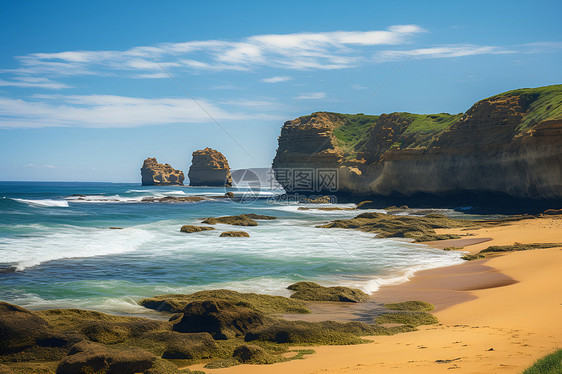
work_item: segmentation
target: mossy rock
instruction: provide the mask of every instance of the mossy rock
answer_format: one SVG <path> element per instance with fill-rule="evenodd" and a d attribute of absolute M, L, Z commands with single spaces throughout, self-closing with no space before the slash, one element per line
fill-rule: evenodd
<path fill-rule="evenodd" d="M 277 362 L 279 362 L 279 358 L 272 355 L 262 348 L 256 345 L 247 344 L 243 344 L 235 348 L 233 353 L 233 357 L 242 363 L 247 364 L 271 364 Z"/>
<path fill-rule="evenodd" d="M 340 345 L 359 344 L 364 342 L 364 340 L 343 328 L 333 328 L 321 323 L 308 322 L 302 321 L 278 321 L 274 323 L 266 326 L 259 329 L 253 330 L 246 334 L 245 341 L 249 342 L 254 340 L 280 343 L 303 344 L 334 345 Z"/>
<path fill-rule="evenodd" d="M 172 331 L 173 332 L 160 333 L 158 337 L 168 344 L 161 358 L 168 359 L 198 359 L 211 358 L 217 350 L 217 346 L 211 335 L 208 333 L 180 333 Z"/>
<path fill-rule="evenodd" d="M 250 236 L 247 232 L 241 231 L 228 231 L 220 234 L 219 237 L 250 237 Z"/>
<path fill-rule="evenodd" d="M 434 309 L 434 305 L 421 301 L 415 300 L 413 301 L 409 301 L 394 303 L 385 304 L 384 307 L 391 310 L 412 311 L 430 311 Z"/>
<path fill-rule="evenodd" d="M 325 287 L 313 282 L 299 282 L 286 287 L 290 290 L 295 291 L 290 297 L 295 299 L 299 299 L 309 301 L 323 301 L 346 302 L 354 302 L 354 303 L 367 301 L 370 297 L 361 290 L 351 288 L 338 286 L 332 287 Z"/>
<path fill-rule="evenodd" d="M 149 352 L 138 348 L 124 349 L 111 349 L 96 343 L 84 341 L 73 346 L 66 357 L 59 364 L 56 371 L 57 374 L 72 374 L 83 373 L 130 374 L 141 373 L 152 368 L 158 357 Z"/>
<path fill-rule="evenodd" d="M 187 233 L 192 233 L 205 231 L 214 230 L 215 228 L 213 227 L 205 226 L 185 225 L 180 228 L 180 232 Z"/>
<path fill-rule="evenodd" d="M 219 289 L 215 290 L 201 291 L 190 294 L 179 294 L 161 295 L 141 300 L 139 304 L 147 308 L 166 312 L 177 313 L 181 313 L 190 302 L 198 300 L 208 300 L 212 299 L 228 301 L 238 306 L 242 306 L 247 307 L 264 314 L 297 313 L 311 313 L 302 301 L 284 297 L 252 293 L 242 293 L 230 290 Z"/>
<path fill-rule="evenodd" d="M 422 217 L 416 216 L 399 216 L 381 213 L 362 213 L 351 219 L 341 220 L 336 220 L 324 225 L 316 226 L 322 228 L 331 228 L 354 229 L 366 232 L 376 233 L 378 238 L 400 237 L 413 239 L 417 242 L 459 238 L 461 236 L 454 234 L 436 234 L 435 229 L 442 228 L 453 228 L 468 227 L 472 228 L 481 227 L 482 223 L 473 221 L 449 218 L 440 214 L 432 213 Z"/>
<path fill-rule="evenodd" d="M 272 216 L 249 213 L 250 214 L 245 214 L 233 216 L 209 217 L 201 221 L 203 222 L 201 223 L 214 225 L 218 223 L 223 224 L 235 225 L 240 226 L 258 226 L 257 220 L 274 220 L 278 218 Z"/>
<path fill-rule="evenodd" d="M 264 325 L 265 321 L 262 314 L 254 310 L 233 304 L 227 301 L 221 300 L 205 300 L 201 301 L 194 301 L 188 304 L 183 311 L 183 317 L 173 326 L 173 330 L 184 333 L 209 332 L 215 339 L 228 339 L 243 335 L 250 330 Z"/>
<path fill-rule="evenodd" d="M 438 324 L 438 319 L 430 313 L 424 312 L 413 312 L 405 311 L 407 312 L 393 313 L 389 313 L 383 314 L 379 316 L 375 319 L 375 322 L 381 324 L 401 324 L 414 327 L 425 325 Z"/>

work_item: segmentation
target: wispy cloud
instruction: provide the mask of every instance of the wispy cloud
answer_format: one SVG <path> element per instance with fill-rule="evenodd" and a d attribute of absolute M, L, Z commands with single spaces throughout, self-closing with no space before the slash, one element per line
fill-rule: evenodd
<path fill-rule="evenodd" d="M 300 100 L 315 100 L 322 99 L 326 98 L 326 93 L 324 92 L 313 92 L 311 93 L 304 93 L 296 97 L 295 98 L 295 99 Z"/>
<path fill-rule="evenodd" d="M 70 88 L 71 86 L 60 82 L 56 82 L 46 78 L 34 77 L 17 77 L 11 81 L 0 79 L 0 86 L 24 87 L 27 88 L 36 88 L 57 89 Z"/>
<path fill-rule="evenodd" d="M 385 30 L 371 31 L 338 31 L 330 32 L 256 35 L 239 40 L 219 40 L 191 41 L 179 43 L 164 43 L 152 46 L 140 46 L 122 51 L 69 51 L 53 53 L 36 53 L 17 57 L 21 65 L 14 69 L 4 69 L 0 72 L 13 74 L 19 76 L 36 76 L 59 77 L 82 75 L 113 75 L 118 72 L 129 71 L 132 78 L 163 78 L 161 67 L 168 69 L 179 69 L 191 71 L 204 70 L 246 70 L 262 66 L 299 70 L 324 70 L 348 68 L 357 65 L 361 59 L 360 48 L 383 45 L 398 45 L 408 42 L 412 37 L 426 31 L 416 25 L 394 25 Z"/>
<path fill-rule="evenodd" d="M 446 46 L 435 47 L 404 50 L 388 50 L 377 52 L 374 56 L 375 61 L 381 62 L 399 60 L 408 57 L 412 57 L 421 59 L 428 58 L 448 58 L 488 54 L 499 54 L 516 53 L 516 51 L 496 46 L 461 45 L 450 45 Z"/>
<path fill-rule="evenodd" d="M 193 100 L 178 98 L 159 98 L 153 99 L 108 95 L 34 95 L 32 99 L 26 100 L 0 97 L 0 128 L 78 127 L 95 127 L 99 128 L 120 127 L 134 127 L 152 125 L 211 122 L 209 116 Z M 197 100 L 216 120 L 280 119 L 274 115 L 254 110 L 257 102 L 243 103 L 233 102 L 224 104 L 220 106 L 203 99 Z M 245 113 L 241 108 L 255 106 L 251 113 Z"/>
<path fill-rule="evenodd" d="M 261 82 L 268 83 L 276 83 L 288 81 L 292 79 L 292 77 L 286 76 L 273 76 L 275 77 L 266 78 L 262 79 Z"/>

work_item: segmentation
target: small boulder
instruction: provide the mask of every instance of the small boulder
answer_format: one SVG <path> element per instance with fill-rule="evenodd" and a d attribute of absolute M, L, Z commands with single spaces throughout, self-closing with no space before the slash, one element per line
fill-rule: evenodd
<path fill-rule="evenodd" d="M 264 323 L 264 318 L 262 314 L 249 308 L 235 305 L 227 301 L 221 300 L 204 300 L 200 301 L 193 301 L 186 306 L 183 312 L 183 318 L 173 326 L 173 330 L 184 333 L 207 332 L 211 334 L 213 338 L 223 340 L 243 335 L 252 328 L 261 327 Z"/>
<path fill-rule="evenodd" d="M 187 233 L 191 233 L 205 231 L 214 230 L 215 228 L 207 226 L 206 226 L 185 225 L 180 228 L 180 232 Z"/>
<path fill-rule="evenodd" d="M 232 356 L 242 363 L 262 364 L 271 363 L 272 359 L 271 355 L 262 348 L 258 346 L 249 344 L 244 344 L 239 346 L 235 349 Z"/>
<path fill-rule="evenodd" d="M 226 192 L 224 196 L 226 198 L 231 198 L 231 199 L 235 197 L 234 193 L 232 192 Z"/>
<path fill-rule="evenodd" d="M 247 232 L 241 231 L 228 231 L 220 234 L 220 237 L 250 237 L 250 236 Z"/>
<path fill-rule="evenodd" d="M 359 289 L 338 286 L 332 287 L 325 287 L 313 282 L 299 282 L 288 286 L 288 290 L 296 291 L 289 297 L 309 301 L 325 301 L 348 302 L 353 302 L 355 303 L 367 301 L 370 297 Z"/>

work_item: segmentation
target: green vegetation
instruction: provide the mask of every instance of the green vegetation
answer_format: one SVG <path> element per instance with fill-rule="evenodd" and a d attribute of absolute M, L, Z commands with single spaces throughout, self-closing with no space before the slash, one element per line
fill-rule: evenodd
<path fill-rule="evenodd" d="M 369 128 L 374 125 L 379 116 L 375 115 L 355 114 L 344 114 L 332 113 L 341 117 L 347 123 L 334 130 L 333 134 L 339 141 L 353 146 L 364 137 L 364 135 Z"/>
<path fill-rule="evenodd" d="M 519 131 L 525 131 L 533 127 L 541 121 L 549 120 L 562 119 L 562 85 L 553 85 L 549 86 L 534 88 L 526 88 L 509 91 L 493 96 L 487 99 L 499 99 L 514 96 L 522 96 L 527 112 L 518 128 Z"/>
<path fill-rule="evenodd" d="M 434 305 L 426 302 L 420 301 L 414 300 L 416 301 L 410 301 L 395 303 L 384 304 L 384 308 L 391 310 L 414 311 L 430 311 L 434 309 Z"/>
<path fill-rule="evenodd" d="M 384 324 L 388 323 L 393 324 L 402 324 L 407 326 L 416 327 L 422 325 L 427 325 L 439 323 L 438 322 L 437 318 L 431 314 L 426 312 L 403 312 L 401 313 L 391 313 L 383 314 L 376 318 L 375 321 L 377 323 Z"/>
<path fill-rule="evenodd" d="M 422 114 L 400 113 L 401 117 L 412 121 L 405 131 L 405 134 L 411 133 L 426 134 L 430 134 L 441 133 L 462 117 L 462 113 L 452 115 L 448 113 L 430 114 Z"/>
<path fill-rule="evenodd" d="M 557 374 L 562 373 L 562 349 L 560 349 L 536 361 L 535 364 L 524 371 L 523 374 Z"/>
<path fill-rule="evenodd" d="M 141 300 L 139 304 L 147 308 L 165 312 L 178 313 L 182 312 L 187 304 L 193 301 L 215 299 L 228 301 L 237 306 L 243 306 L 265 314 L 296 313 L 311 313 L 302 301 L 291 299 L 285 297 L 251 293 L 240 293 L 235 291 L 218 289 L 220 290 L 216 290 L 202 291 L 191 294 L 179 294 L 161 295 Z"/>
<path fill-rule="evenodd" d="M 538 249 L 551 248 L 558 247 L 562 247 L 562 243 L 532 243 L 524 244 L 515 242 L 513 245 L 495 246 L 490 246 L 482 250 L 476 254 L 468 254 L 462 257 L 462 259 L 467 261 L 472 260 L 484 258 L 489 254 L 506 252 L 519 251 Z"/>
<path fill-rule="evenodd" d="M 286 287 L 290 290 L 295 291 L 290 297 L 294 299 L 298 299 L 310 301 L 322 301 L 345 302 L 363 302 L 368 300 L 369 296 L 359 289 L 338 286 L 332 287 L 325 287 L 313 282 L 299 282 Z"/>

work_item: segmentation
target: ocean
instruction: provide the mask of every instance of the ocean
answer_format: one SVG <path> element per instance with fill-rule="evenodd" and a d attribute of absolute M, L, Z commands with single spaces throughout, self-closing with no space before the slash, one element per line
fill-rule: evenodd
<path fill-rule="evenodd" d="M 80 308 L 127 315 L 147 315 L 154 313 L 136 304 L 140 299 L 160 294 L 189 293 L 201 290 L 223 288 L 246 292 L 253 292 L 289 296 L 287 286 L 298 281 L 314 281 L 326 286 L 339 285 L 359 288 L 369 293 L 376 291 L 381 285 L 406 281 L 415 271 L 461 263 L 461 252 L 432 249 L 424 245 L 388 239 L 378 239 L 372 234 L 340 229 L 323 229 L 314 227 L 334 219 L 355 217 L 358 211 L 334 211 L 300 210 L 297 203 L 274 202 L 271 197 L 284 192 L 276 189 L 261 189 L 258 200 L 242 203 L 225 199 L 210 199 L 194 203 L 149 203 L 140 201 L 146 197 L 185 196 L 195 195 L 220 196 L 229 191 L 238 196 L 245 193 L 245 189 L 190 187 L 147 187 L 129 183 L 0 182 L 0 299 L 31 309 L 58 308 Z M 216 230 L 187 234 L 178 231 L 183 224 L 199 224 L 202 217 L 255 213 L 277 216 L 278 220 L 262 221 L 255 227 L 241 227 L 217 224 Z M 250 238 L 220 238 L 220 232 L 242 229 L 250 234 Z"/>

